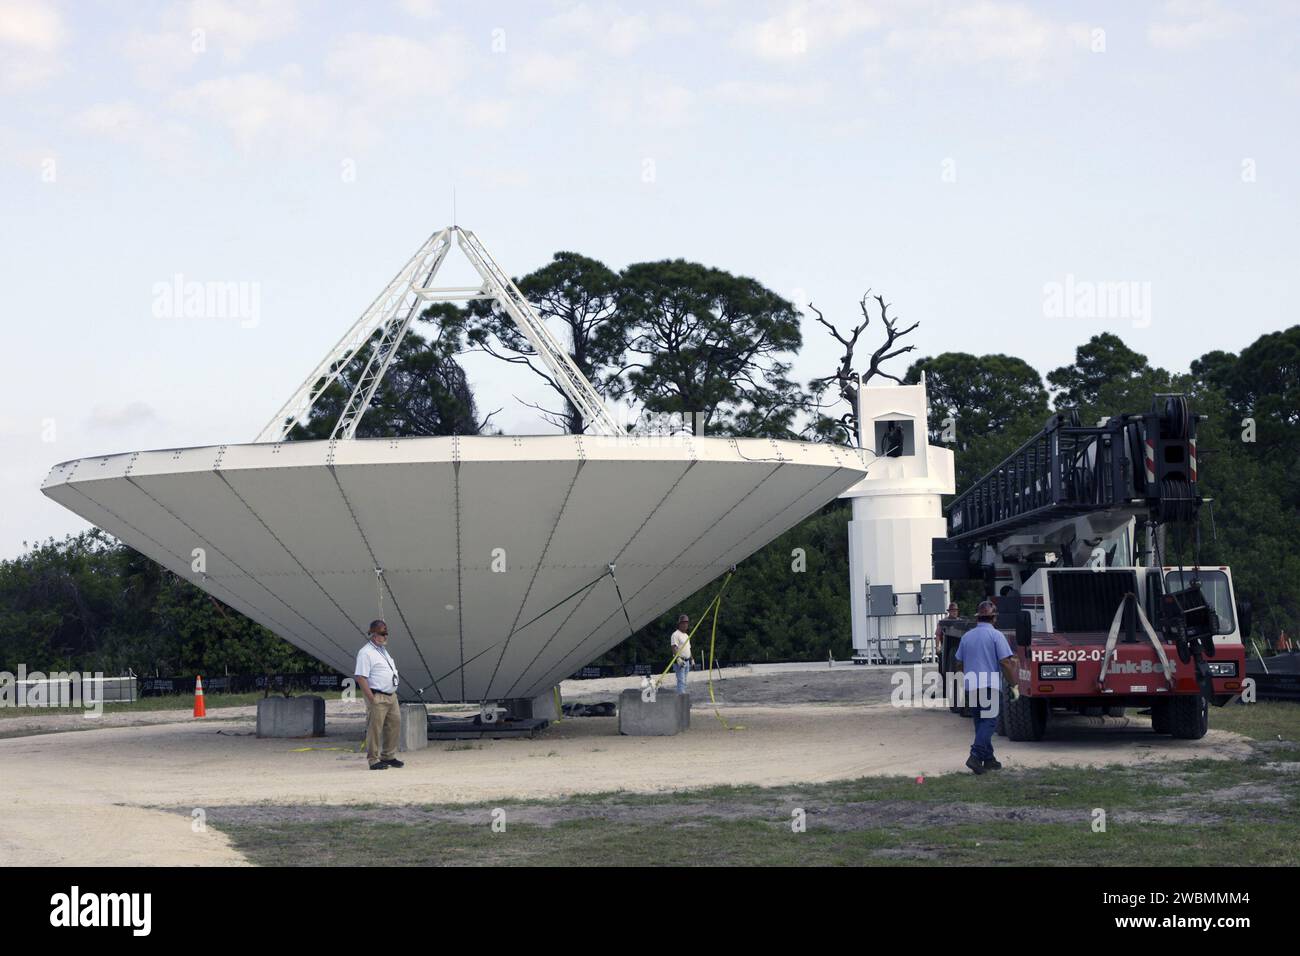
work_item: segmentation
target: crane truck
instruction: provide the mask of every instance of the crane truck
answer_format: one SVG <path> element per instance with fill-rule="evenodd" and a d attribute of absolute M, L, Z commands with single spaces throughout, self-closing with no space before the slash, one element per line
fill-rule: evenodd
<path fill-rule="evenodd" d="M 1199 558 L 1199 511 L 1205 502 L 1198 490 L 1197 426 L 1204 418 L 1193 413 L 1185 395 L 1156 395 L 1148 412 L 1115 416 L 1088 427 L 1073 410 L 1051 415 L 1044 428 L 950 503 L 947 509 L 947 538 L 933 538 L 933 574 L 939 580 L 981 579 L 999 607 L 997 623 L 1014 651 L 1018 697 L 1003 687 L 997 731 L 1013 740 L 1041 740 L 1054 711 L 1122 716 L 1128 708 L 1149 709 L 1154 732 L 1195 740 L 1207 733 L 1209 702 L 1221 706 L 1241 693 L 1245 676 L 1244 636 L 1249 636 L 1249 610 L 1237 604 L 1229 567 L 1176 564 L 1161 551 L 1186 543 Z M 937 659 L 946 688 L 959 681 L 953 654 L 974 620 L 958 618 L 939 622 Z"/>

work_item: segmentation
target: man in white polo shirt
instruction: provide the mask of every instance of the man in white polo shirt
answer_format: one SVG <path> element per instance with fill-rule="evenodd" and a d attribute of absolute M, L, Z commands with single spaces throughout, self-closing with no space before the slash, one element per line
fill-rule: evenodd
<path fill-rule="evenodd" d="M 354 673 L 358 685 L 365 695 L 367 707 L 367 726 L 366 743 L 369 766 L 372 771 L 405 766 L 395 757 L 400 733 L 400 707 L 396 693 L 399 679 L 395 663 L 385 647 L 388 637 L 387 624 L 382 620 L 373 620 L 369 628 L 369 639 L 357 655 Z"/>

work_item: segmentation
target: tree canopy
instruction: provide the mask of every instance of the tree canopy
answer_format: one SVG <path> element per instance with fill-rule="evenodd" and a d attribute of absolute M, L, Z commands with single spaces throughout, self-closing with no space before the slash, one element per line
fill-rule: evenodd
<path fill-rule="evenodd" d="M 357 438 L 478 434 L 488 421 L 478 421 L 476 403 L 464 371 L 455 356 L 465 349 L 465 317 L 459 309 L 447 304 L 435 304 L 426 309 L 407 332 L 356 431 Z M 314 405 L 306 425 L 296 425 L 288 437 L 295 440 L 329 438 L 373 351 L 378 334 L 361 349 Z"/>
<path fill-rule="evenodd" d="M 1046 393 L 1039 373 L 1020 358 L 999 354 L 979 356 L 950 352 L 915 361 L 906 372 L 905 383 L 917 384 L 924 372 L 930 405 L 929 422 L 930 442 L 954 449 L 959 491 L 975 478 L 991 469 L 1042 427 L 1049 413 Z"/>
<path fill-rule="evenodd" d="M 517 280 L 516 285 L 546 322 L 560 326 L 574 363 L 599 394 L 608 394 L 610 377 L 615 376 L 624 344 L 623 323 L 619 321 L 618 302 L 620 289 L 618 275 L 599 261 L 573 252 L 557 252 L 549 264 Z M 581 414 L 537 355 L 536 350 L 497 303 L 478 299 L 469 305 L 468 339 L 472 345 L 503 361 L 524 366 L 547 383 L 561 407 L 557 410 L 533 405 L 548 422 L 572 434 L 581 434 L 586 428 Z"/>
<path fill-rule="evenodd" d="M 1100 333 L 1076 349 L 1076 356 L 1073 364 L 1057 368 L 1047 373 L 1048 383 L 1057 390 L 1053 400 L 1055 408 L 1061 409 L 1095 404 L 1102 386 L 1117 379 L 1140 377 L 1148 367 L 1148 358 L 1132 350 L 1117 336 L 1111 333 Z"/>

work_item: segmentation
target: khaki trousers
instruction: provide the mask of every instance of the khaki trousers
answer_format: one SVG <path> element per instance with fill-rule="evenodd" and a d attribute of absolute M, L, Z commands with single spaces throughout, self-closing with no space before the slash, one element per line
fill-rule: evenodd
<path fill-rule="evenodd" d="M 373 764 L 381 760 L 395 759 L 400 732 L 400 707 L 398 699 L 395 694 L 389 695 L 375 693 L 373 703 L 367 699 L 367 718 L 366 751 L 369 764 Z"/>

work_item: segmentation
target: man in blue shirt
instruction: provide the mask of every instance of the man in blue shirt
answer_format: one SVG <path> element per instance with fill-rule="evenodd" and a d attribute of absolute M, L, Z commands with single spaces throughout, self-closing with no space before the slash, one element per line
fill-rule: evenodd
<path fill-rule="evenodd" d="M 958 669 L 962 672 L 966 698 L 974 713 L 975 735 L 966 766 L 978 775 L 988 770 L 1001 769 L 1001 764 L 995 759 L 992 741 L 996 726 L 997 708 L 1002 705 L 1001 692 L 1003 676 L 1013 695 L 1018 696 L 1015 681 L 1014 655 L 1003 633 L 993 626 L 998 614 L 995 605 L 988 599 L 979 605 L 976 616 L 979 623 L 963 635 L 955 657 Z"/>

